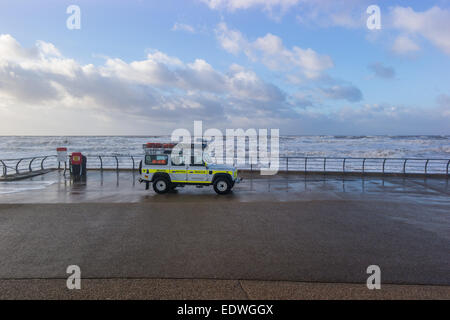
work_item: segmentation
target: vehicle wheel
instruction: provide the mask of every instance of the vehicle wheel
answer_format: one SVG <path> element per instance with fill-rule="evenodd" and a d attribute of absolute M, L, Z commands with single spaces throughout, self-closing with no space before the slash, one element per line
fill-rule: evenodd
<path fill-rule="evenodd" d="M 157 177 L 153 183 L 153 188 L 156 193 L 161 194 L 168 192 L 170 188 L 169 187 L 169 183 L 166 178 L 162 177 L 159 177 L 158 179 Z"/>
<path fill-rule="evenodd" d="M 225 194 L 229 193 L 231 189 L 231 185 L 230 180 L 224 177 L 220 177 L 216 179 L 214 183 L 214 188 L 215 192 L 222 195 Z"/>

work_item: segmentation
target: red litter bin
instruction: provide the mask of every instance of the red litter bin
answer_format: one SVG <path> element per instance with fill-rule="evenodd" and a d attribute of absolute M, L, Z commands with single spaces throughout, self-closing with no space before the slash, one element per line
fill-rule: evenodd
<path fill-rule="evenodd" d="M 83 153 L 77 152 L 73 152 L 70 157 L 70 163 L 69 163 L 71 175 L 80 177 L 86 175 L 86 157 L 81 154 Z"/>

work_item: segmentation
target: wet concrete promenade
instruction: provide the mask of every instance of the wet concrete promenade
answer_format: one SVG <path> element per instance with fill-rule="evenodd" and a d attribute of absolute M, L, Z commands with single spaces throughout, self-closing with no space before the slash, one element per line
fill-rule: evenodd
<path fill-rule="evenodd" d="M 123 279 L 202 279 L 197 281 L 224 281 L 226 285 L 244 287 L 242 283 L 276 291 L 276 283 L 343 283 L 364 289 L 367 277 L 366 268 L 370 265 L 380 265 L 382 284 L 441 286 L 440 296 L 449 298 L 450 272 L 450 191 L 447 180 L 427 178 L 329 176 L 293 174 L 268 177 L 249 176 L 227 196 L 217 196 L 211 187 L 202 188 L 186 187 L 167 195 L 157 195 L 137 182 L 138 175 L 131 172 L 90 171 L 86 182 L 73 183 L 59 171 L 25 180 L 0 184 L 0 277 L 0 287 L 13 289 L 27 281 L 61 281 L 67 277 L 65 272 L 68 265 L 80 265 L 83 279 L 111 279 L 119 282 Z M 259 293 L 253 297 L 273 297 Z M 237 283 L 225 281 L 249 281 Z"/>
<path fill-rule="evenodd" d="M 47 174 L 23 180 L 4 182 L 0 182 L 0 203 L 66 203 L 111 202 L 139 203 L 154 202 L 215 202 L 219 201 L 234 202 L 334 200 L 355 199 L 384 199 L 394 201 L 415 202 L 423 202 L 430 205 L 439 204 L 449 204 L 450 189 L 449 179 L 441 178 L 372 177 L 348 176 L 343 175 L 331 176 L 295 173 L 283 174 L 272 176 L 260 176 L 257 172 L 239 174 L 244 177 L 243 183 L 236 185 L 232 194 L 225 196 L 217 196 L 211 187 L 197 188 L 193 186 L 178 188 L 177 192 L 164 195 L 157 195 L 151 189 L 146 191 L 143 184 L 138 183 L 139 174 L 128 171 L 102 171 L 92 170 L 85 181 L 74 182 L 61 171 L 54 171 Z"/>

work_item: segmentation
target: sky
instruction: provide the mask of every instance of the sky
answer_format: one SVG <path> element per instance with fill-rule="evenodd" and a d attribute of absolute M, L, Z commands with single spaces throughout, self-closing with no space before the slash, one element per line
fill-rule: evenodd
<path fill-rule="evenodd" d="M 335 135 L 450 135 L 450 0 L 419 1 L 371 0 L 256 0 L 74 1 L 55 0 L 51 1 L 0 0 L 0 135 L 150 135 L 169 134 L 177 128 L 193 129 L 193 120 L 202 120 L 204 129 L 211 128 L 278 128 L 282 134 Z M 374 28 L 374 11 L 367 8 L 375 4 L 380 10 L 379 28 Z M 78 27 L 76 12 L 67 8 L 75 4 L 80 10 Z"/>

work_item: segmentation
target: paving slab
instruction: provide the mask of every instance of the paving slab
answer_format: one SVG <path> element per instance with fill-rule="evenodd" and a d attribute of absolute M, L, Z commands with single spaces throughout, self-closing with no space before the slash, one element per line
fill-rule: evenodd
<path fill-rule="evenodd" d="M 336 283 L 313 283 L 266 281 L 193 279 L 83 279 L 80 290 L 68 290 L 64 279 L 30 279 L 28 280 L 0 280 L 0 299 L 5 300 L 21 299 L 70 300 L 84 299 L 88 300 L 109 299 L 132 300 L 214 300 L 218 299 L 223 300 L 313 300 L 324 299 L 328 300 L 365 299 L 373 300 L 380 299 L 421 299 L 450 299 L 450 287 L 446 286 L 389 285 L 383 285 L 380 290 L 369 290 L 365 285 Z"/>

